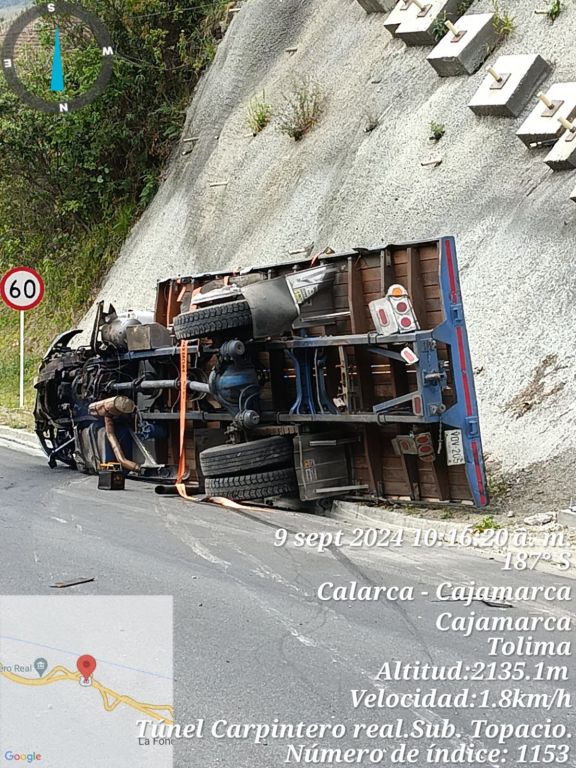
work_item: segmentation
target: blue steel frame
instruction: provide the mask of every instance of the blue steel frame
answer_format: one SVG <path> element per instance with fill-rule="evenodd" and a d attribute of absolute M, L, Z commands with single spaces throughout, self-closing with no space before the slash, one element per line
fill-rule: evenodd
<path fill-rule="evenodd" d="M 455 238 L 445 237 L 439 240 L 441 257 L 440 266 L 440 283 L 444 315 L 444 321 L 432 331 L 418 331 L 403 339 L 413 341 L 412 348 L 420 360 L 414 367 L 417 379 L 417 390 L 407 395 L 389 400 L 374 406 L 373 411 L 381 416 L 382 420 L 392 422 L 404 421 L 414 423 L 440 423 L 445 427 L 459 429 L 462 434 L 466 473 L 475 504 L 479 507 L 486 507 L 489 502 L 479 422 L 478 408 L 457 264 Z M 447 376 L 436 350 L 436 341 L 445 344 L 449 348 L 456 403 L 447 410 L 443 402 L 442 391 L 447 387 Z M 370 352 L 394 359 L 401 359 L 399 354 L 383 347 L 369 347 Z M 421 399 L 421 414 L 411 413 L 407 416 L 401 411 L 411 405 L 415 396 Z M 389 337 L 391 342 L 402 343 L 402 334 Z"/>
<path fill-rule="evenodd" d="M 445 321 L 433 330 L 433 338 L 438 341 L 447 344 L 451 353 L 453 377 L 456 396 L 456 403 L 443 414 L 442 421 L 444 425 L 462 430 L 462 434 L 466 464 L 466 472 L 475 503 L 480 507 L 485 507 L 489 502 L 481 438 L 477 400 L 460 284 L 455 241 L 454 237 L 445 237 L 440 240 L 441 256 L 440 281 Z"/>

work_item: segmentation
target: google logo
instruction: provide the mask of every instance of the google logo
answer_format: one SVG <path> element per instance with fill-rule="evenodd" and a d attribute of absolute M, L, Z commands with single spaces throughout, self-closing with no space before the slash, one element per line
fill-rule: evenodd
<path fill-rule="evenodd" d="M 30 763 L 42 760 L 42 755 L 36 752 L 28 754 L 18 754 L 11 751 L 7 751 L 4 756 L 6 761 L 22 761 Z"/>

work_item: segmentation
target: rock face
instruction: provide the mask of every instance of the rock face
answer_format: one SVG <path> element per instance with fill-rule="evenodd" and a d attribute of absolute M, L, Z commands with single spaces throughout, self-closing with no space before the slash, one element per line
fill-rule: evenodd
<path fill-rule="evenodd" d="M 514 134 L 534 105 L 533 99 L 518 119 L 476 117 L 467 106 L 485 76 L 483 69 L 471 77 L 439 78 L 425 59 L 431 48 L 407 48 L 384 28 L 385 14 L 367 14 L 356 0 L 248 0 L 234 18 L 210 70 L 199 85 L 188 114 L 183 137 L 199 137 L 198 142 L 179 145 L 158 196 L 132 232 L 102 291 L 102 297 L 133 308 L 152 305 L 156 280 L 167 275 L 288 260 L 290 252 L 311 247 L 316 251 L 422 239 L 444 233 L 457 236 L 467 316 L 480 400 L 485 450 L 507 469 L 550 458 L 576 445 L 574 372 L 576 313 L 574 256 L 576 209 L 569 196 L 576 180 L 571 172 L 553 174 L 543 162 L 545 152 L 529 151 Z M 491 65 L 500 54 L 537 53 L 556 64 L 553 77 L 544 83 L 576 81 L 573 44 L 576 27 L 576 4 L 569 4 L 554 25 L 535 13 L 532 4 L 509 2 L 516 16 L 516 32 L 487 59 Z M 279 106 L 295 75 L 312 74 L 329 100 L 321 123 L 297 144 L 271 125 L 253 138 L 246 120 L 249 100 L 265 91 L 266 101 Z M 435 145 L 429 141 L 431 120 L 445 125 L 445 136 Z M 490 12 L 490 0 L 476 0 L 469 13 Z M 520 398 L 529 405 L 520 411 L 512 405 Z M 421 164 L 440 156 L 442 164 Z M 365 128 L 379 118 L 377 126 L 368 133 Z"/>

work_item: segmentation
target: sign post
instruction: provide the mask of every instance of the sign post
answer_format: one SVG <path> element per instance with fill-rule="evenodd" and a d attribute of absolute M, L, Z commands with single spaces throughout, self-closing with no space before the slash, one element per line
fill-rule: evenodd
<path fill-rule="evenodd" d="M 25 311 L 33 309 L 41 303 L 44 295 L 44 284 L 40 275 L 33 269 L 26 267 L 16 267 L 5 274 L 0 282 L 0 295 L 4 303 L 10 308 L 20 313 L 20 371 L 19 394 L 19 407 L 23 410 L 25 402 L 24 394 L 25 372 Z"/>
<path fill-rule="evenodd" d="M 20 373 L 19 408 L 24 409 L 24 385 L 25 363 L 24 345 L 25 339 L 25 316 L 24 311 L 20 311 Z"/>

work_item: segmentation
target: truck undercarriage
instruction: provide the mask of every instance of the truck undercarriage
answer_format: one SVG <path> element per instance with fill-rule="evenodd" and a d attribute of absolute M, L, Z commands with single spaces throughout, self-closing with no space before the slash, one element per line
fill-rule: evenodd
<path fill-rule="evenodd" d="M 286 497 L 310 504 L 336 498 L 474 503 L 481 508 L 488 502 L 476 399 L 453 237 L 424 242 L 322 254 L 311 260 L 244 270 L 174 278 L 159 282 L 155 312 L 117 312 L 100 304 L 89 344 L 73 347 L 77 329 L 58 336 L 45 357 L 37 377 L 36 430 L 52 467 L 59 462 L 95 475 L 109 462 L 120 464 L 128 476 L 238 500 Z"/>

